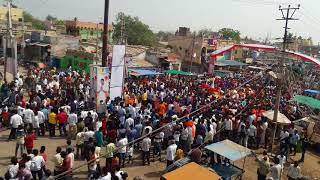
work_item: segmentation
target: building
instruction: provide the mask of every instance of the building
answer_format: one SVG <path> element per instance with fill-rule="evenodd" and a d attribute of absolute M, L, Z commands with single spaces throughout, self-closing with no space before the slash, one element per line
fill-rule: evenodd
<path fill-rule="evenodd" d="M 22 22 L 23 20 L 23 10 L 19 8 L 11 8 L 11 16 L 13 23 L 16 22 Z M 7 17 L 8 9 L 7 7 L 0 7 L 0 22 L 5 22 L 7 21 Z"/>
<path fill-rule="evenodd" d="M 179 27 L 179 29 L 180 30 L 176 31 L 175 35 L 178 36 L 189 36 L 191 34 L 190 29 L 191 28 L 183 27 Z"/>
<path fill-rule="evenodd" d="M 75 20 L 73 21 L 66 21 L 65 24 L 66 28 L 66 32 L 68 35 L 79 36 L 81 41 L 87 42 L 94 41 L 98 38 L 99 40 L 102 39 L 103 29 L 104 31 L 104 25 L 91 22 L 82 22 Z M 111 45 L 112 42 L 113 30 L 113 25 L 108 24 L 108 41 Z"/>

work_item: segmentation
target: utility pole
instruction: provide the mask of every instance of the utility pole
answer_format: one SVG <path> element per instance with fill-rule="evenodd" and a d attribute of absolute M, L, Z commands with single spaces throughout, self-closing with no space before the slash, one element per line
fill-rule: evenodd
<path fill-rule="evenodd" d="M 98 49 L 99 49 L 98 45 L 99 41 L 99 31 L 100 33 L 99 28 L 99 23 L 97 23 L 96 30 L 96 58 L 95 63 L 98 64 L 98 58 L 99 60 L 98 55 Z"/>
<path fill-rule="evenodd" d="M 7 68 L 8 54 L 8 50 L 9 42 L 10 40 L 11 52 L 11 56 L 13 59 L 14 51 L 13 41 L 12 41 L 14 36 L 13 35 L 12 29 L 11 12 L 11 0 L 7 0 L 7 6 L 8 10 L 7 15 L 7 29 L 6 38 L 5 42 L 6 44 L 4 52 L 4 80 L 6 81 Z M 15 75 L 16 74 L 12 75 L 15 76 Z"/>
<path fill-rule="evenodd" d="M 194 51 L 195 43 L 196 34 L 195 31 L 193 36 L 192 43 L 192 52 L 190 58 L 190 67 L 189 72 L 193 71 L 192 70 L 193 62 L 194 57 L 195 59 L 194 55 Z"/>
<path fill-rule="evenodd" d="M 121 18 L 121 24 L 120 35 L 119 44 L 121 45 L 126 44 L 125 37 L 125 32 L 124 34 L 125 30 L 125 20 L 123 15 Z"/>
<path fill-rule="evenodd" d="M 288 30 L 290 29 L 288 26 L 289 21 L 292 20 L 299 20 L 292 17 L 295 13 L 300 7 L 300 5 L 297 6 L 299 7 L 291 7 L 289 4 L 287 8 L 283 8 L 280 6 L 279 5 L 279 10 L 280 10 L 282 14 L 282 18 L 276 20 L 281 20 L 285 21 L 285 25 L 284 29 L 285 29 L 283 40 L 282 55 L 280 62 L 280 71 L 281 75 L 279 76 L 278 77 L 277 82 L 278 80 L 277 93 L 276 100 L 274 109 L 274 113 L 273 120 L 276 125 L 274 129 L 273 135 L 271 143 L 271 150 L 273 150 L 273 146 L 276 133 L 278 124 L 277 123 L 278 116 L 281 97 L 281 92 L 283 87 L 284 81 L 284 74 L 285 76 L 284 70 L 285 72 L 284 65 L 286 49 L 288 42 Z"/>
<path fill-rule="evenodd" d="M 102 57 L 102 67 L 107 67 L 109 65 L 108 58 L 109 53 L 108 50 L 108 22 L 109 6 L 109 0 L 105 0 L 104 18 L 104 23 L 103 40 Z"/>

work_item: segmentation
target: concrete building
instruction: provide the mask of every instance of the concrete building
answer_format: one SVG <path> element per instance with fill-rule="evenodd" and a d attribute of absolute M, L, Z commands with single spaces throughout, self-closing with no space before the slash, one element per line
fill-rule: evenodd
<path fill-rule="evenodd" d="M 102 34 L 104 29 L 104 25 L 91 22 L 70 21 L 69 21 L 66 21 L 65 24 L 66 28 L 66 32 L 68 35 L 79 36 L 81 41 L 89 42 L 92 41 L 96 41 L 97 38 L 102 40 Z M 108 25 L 108 40 L 110 44 L 112 43 L 113 27 L 112 25 Z"/>
<path fill-rule="evenodd" d="M 11 17 L 13 22 L 22 22 L 23 18 L 23 10 L 19 8 L 11 8 Z M 0 22 L 2 22 L 7 21 L 7 17 L 8 9 L 7 7 L 0 7 Z"/>

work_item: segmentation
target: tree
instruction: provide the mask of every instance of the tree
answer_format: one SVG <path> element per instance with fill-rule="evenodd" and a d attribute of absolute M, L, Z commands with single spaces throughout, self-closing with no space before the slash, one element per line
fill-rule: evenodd
<path fill-rule="evenodd" d="M 118 42 L 121 37 L 121 32 L 122 20 L 124 21 L 125 25 L 125 29 L 123 33 L 123 35 L 125 35 L 127 39 L 127 43 L 133 45 L 139 45 L 152 46 L 154 45 L 156 41 L 156 37 L 154 33 L 150 30 L 149 26 L 140 21 L 138 17 L 133 17 L 120 12 L 117 16 L 115 25 L 114 26 L 114 34 L 113 38 Z"/>
<path fill-rule="evenodd" d="M 219 30 L 219 34 L 221 34 L 224 39 L 231 39 L 237 41 L 235 42 L 240 42 L 240 31 L 229 28 L 223 28 Z"/>
<path fill-rule="evenodd" d="M 25 11 L 23 13 L 24 21 L 26 22 L 30 22 L 32 23 L 32 27 L 35 29 L 40 30 L 44 30 L 45 28 L 45 23 L 44 25 L 43 21 L 39 20 L 39 19 L 34 17 L 29 13 Z"/>
<path fill-rule="evenodd" d="M 52 16 L 49 14 L 46 18 L 47 21 L 53 21 L 54 22 L 58 20 L 57 18 Z"/>
<path fill-rule="evenodd" d="M 202 29 L 198 31 L 198 35 L 199 37 L 203 37 L 207 36 L 207 37 L 213 34 L 214 33 L 212 29 L 209 29 L 205 28 L 207 29 Z"/>
<path fill-rule="evenodd" d="M 156 36 L 158 41 L 168 41 L 169 36 L 175 35 L 174 34 L 170 32 L 160 31 L 156 34 Z"/>

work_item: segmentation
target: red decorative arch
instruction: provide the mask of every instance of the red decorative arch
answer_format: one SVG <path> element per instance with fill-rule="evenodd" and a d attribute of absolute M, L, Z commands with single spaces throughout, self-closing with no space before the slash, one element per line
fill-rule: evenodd
<path fill-rule="evenodd" d="M 234 44 L 236 45 L 232 45 L 221 48 L 211 53 L 210 55 L 213 60 L 215 60 L 217 56 L 221 56 L 222 55 L 226 52 L 228 52 L 234 49 L 239 48 L 246 48 L 260 50 L 275 51 L 279 51 L 281 50 L 273 46 L 264 45 L 256 44 Z M 320 67 L 320 60 L 304 54 L 291 51 L 286 51 L 288 54 L 299 58 L 306 61 L 313 63 L 319 67 Z"/>

